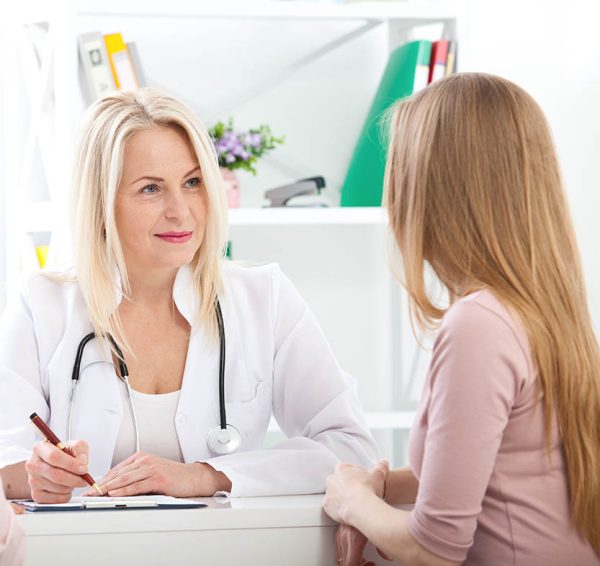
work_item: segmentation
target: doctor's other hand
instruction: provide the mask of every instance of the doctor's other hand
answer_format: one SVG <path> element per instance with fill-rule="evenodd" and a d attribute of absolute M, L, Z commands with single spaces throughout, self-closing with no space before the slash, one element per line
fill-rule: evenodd
<path fill-rule="evenodd" d="M 385 479 L 389 471 L 389 464 L 387 460 L 382 460 L 370 471 L 350 464 L 338 463 L 333 474 L 327 477 L 326 492 L 323 505 L 325 512 L 333 519 L 342 524 L 350 524 L 351 512 L 361 510 L 363 498 L 372 496 L 383 497 Z"/>
<path fill-rule="evenodd" d="M 181 463 L 139 451 L 134 454 L 110 470 L 98 484 L 104 494 L 116 497 L 150 494 L 160 494 L 178 497 L 190 497 L 211 496 L 218 491 L 231 491 L 231 483 L 225 474 L 217 471 L 206 463 Z M 93 491 L 90 490 L 83 495 L 94 495 Z"/>
<path fill-rule="evenodd" d="M 86 441 L 79 440 L 66 443 L 68 454 L 47 441 L 40 441 L 34 445 L 30 459 L 25 464 L 25 469 L 28 475 L 28 482 L 31 489 L 31 498 L 38 503 L 61 503 L 68 502 L 71 498 L 73 489 L 88 485 L 80 475 L 88 472 L 89 447 Z"/>

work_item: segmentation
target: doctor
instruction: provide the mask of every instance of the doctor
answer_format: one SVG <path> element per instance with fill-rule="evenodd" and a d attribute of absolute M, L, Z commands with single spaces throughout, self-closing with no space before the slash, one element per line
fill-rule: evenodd
<path fill-rule="evenodd" d="M 74 488 L 86 486 L 79 474 L 89 472 L 109 496 L 160 493 L 175 496 L 207 496 L 221 491 L 236 496 L 316 493 L 325 491 L 325 479 L 340 459 L 368 467 L 377 457 L 377 448 L 365 425 L 353 380 L 340 368 L 308 306 L 277 266 L 243 267 L 221 260 L 227 230 L 225 197 L 211 140 L 193 114 L 179 101 L 151 90 L 110 94 L 89 109 L 76 165 L 75 188 L 75 268 L 70 272 L 34 275 L 27 281 L 19 301 L 8 307 L 0 328 L 0 471 L 8 497 L 32 497 L 39 502 L 67 502 Z M 27 417 L 35 410 L 71 449 L 72 457 L 46 442 L 37 442 Z M 272 413 L 288 439 L 271 449 L 261 448 Z"/>

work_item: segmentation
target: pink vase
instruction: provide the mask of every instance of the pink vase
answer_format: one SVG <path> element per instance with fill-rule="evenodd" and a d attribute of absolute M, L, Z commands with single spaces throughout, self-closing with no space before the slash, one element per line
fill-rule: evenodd
<path fill-rule="evenodd" d="M 227 201 L 229 208 L 238 208 L 240 205 L 240 194 L 239 181 L 235 173 L 227 168 L 221 167 L 220 170 L 222 175 L 223 183 L 225 188 Z"/>

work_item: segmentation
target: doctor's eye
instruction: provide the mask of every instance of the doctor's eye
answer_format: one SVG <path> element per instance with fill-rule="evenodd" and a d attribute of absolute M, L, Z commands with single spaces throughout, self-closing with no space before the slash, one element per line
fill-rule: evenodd
<path fill-rule="evenodd" d="M 141 193 L 146 194 L 155 194 L 158 192 L 159 188 L 156 184 L 151 184 L 144 186 L 140 191 Z"/>
<path fill-rule="evenodd" d="M 201 178 L 197 177 L 193 177 L 193 178 L 188 179 L 185 183 L 186 186 L 190 188 L 195 188 L 199 187 L 202 183 L 202 182 Z"/>

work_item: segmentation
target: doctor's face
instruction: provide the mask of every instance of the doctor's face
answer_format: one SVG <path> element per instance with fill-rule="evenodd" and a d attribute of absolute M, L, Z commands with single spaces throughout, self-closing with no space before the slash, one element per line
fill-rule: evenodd
<path fill-rule="evenodd" d="M 134 134 L 125 145 L 122 177 L 118 188 L 115 213 L 118 232 L 128 271 L 144 273 L 155 269 L 174 269 L 191 262 L 203 239 L 206 225 L 207 207 L 207 197 L 198 160 L 186 134 L 180 128 L 156 126 Z"/>

